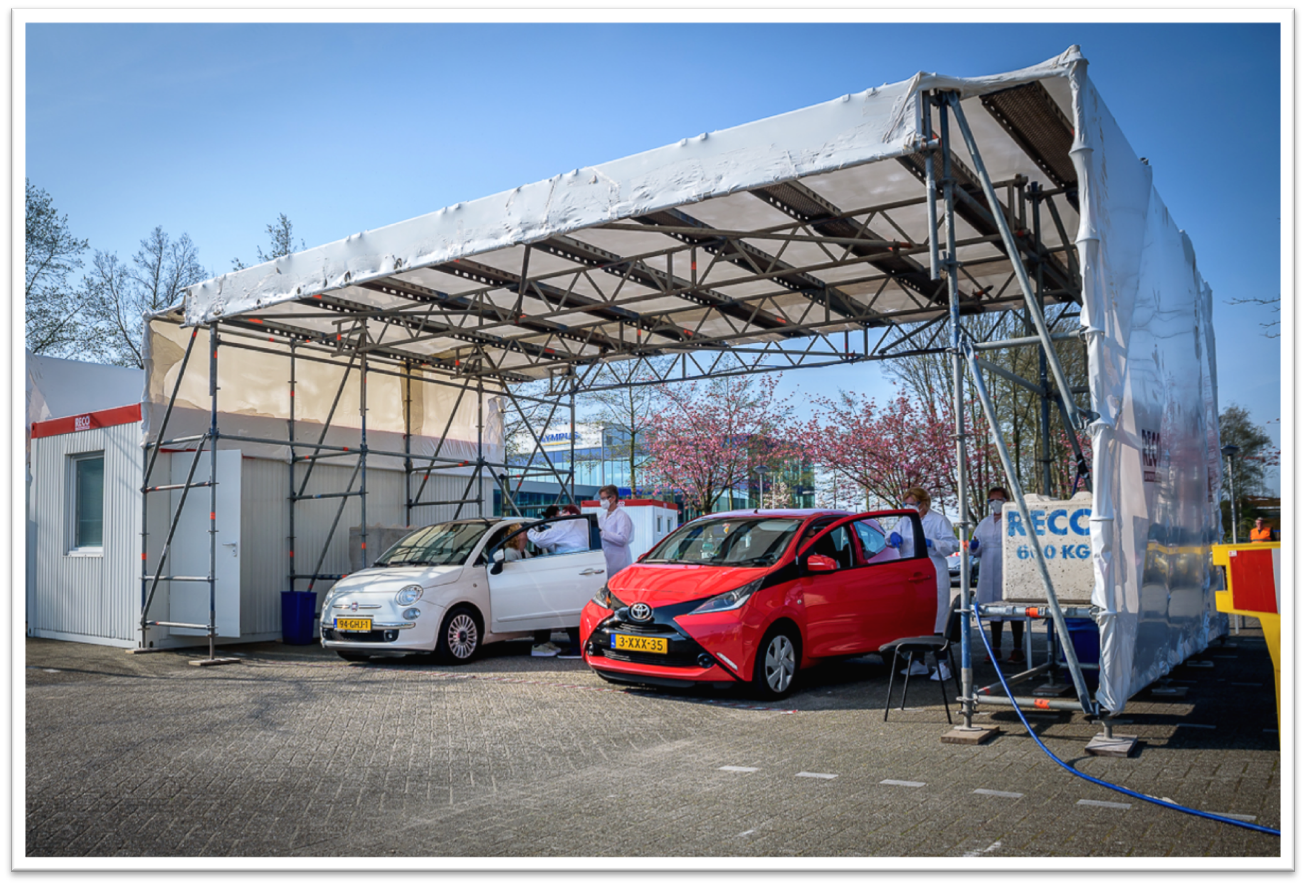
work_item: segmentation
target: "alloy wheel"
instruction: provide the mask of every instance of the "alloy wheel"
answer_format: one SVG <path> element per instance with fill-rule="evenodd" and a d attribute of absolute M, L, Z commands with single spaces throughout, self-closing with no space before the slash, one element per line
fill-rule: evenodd
<path fill-rule="evenodd" d="M 778 694 L 787 691 L 794 677 L 796 670 L 795 649 L 789 637 L 782 632 L 772 638 L 765 651 L 764 674 L 766 682 L 771 691 Z"/>

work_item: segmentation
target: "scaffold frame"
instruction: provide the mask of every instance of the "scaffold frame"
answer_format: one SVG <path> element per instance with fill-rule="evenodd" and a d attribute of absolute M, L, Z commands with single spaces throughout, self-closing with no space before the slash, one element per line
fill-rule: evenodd
<path fill-rule="evenodd" d="M 1076 132 L 1039 75 L 1018 73 L 986 87 L 907 84 L 902 93 L 918 118 L 893 124 L 919 135 L 879 156 L 705 195 L 649 205 L 506 240 L 436 249 L 424 263 L 394 253 L 368 252 L 369 269 L 340 270 L 353 238 L 198 285 L 169 321 L 209 330 L 213 379 L 220 347 L 287 356 L 291 402 L 285 441 L 221 431 L 217 387 L 213 385 L 210 430 L 199 437 L 166 439 L 171 400 L 155 440 L 146 446 L 145 489 L 161 446 L 195 444 L 192 476 L 206 446 L 210 454 L 210 491 L 218 481 L 215 451 L 220 440 L 290 447 L 289 587 L 336 579 L 320 570 L 349 497 L 362 500 L 362 546 L 367 547 L 368 456 L 402 459 L 405 517 L 430 504 L 485 515 L 485 481 L 500 491 L 505 512 L 522 513 L 515 500 L 528 478 L 553 481 L 559 502 L 575 502 L 576 397 L 601 390 L 871 362 L 930 354 L 951 358 L 959 531 L 968 538 L 968 430 L 964 414 L 967 388 L 979 401 L 1001 456 L 1008 486 L 1027 526 L 1030 515 L 984 380 L 997 377 L 1038 396 L 1039 488 L 1052 493 L 1052 409 L 1073 448 L 1075 484 L 1092 482 L 1080 438 L 1099 417 L 1067 382 L 1055 344 L 1088 345 L 1085 332 L 1056 332 L 1066 322 L 1083 322 L 1085 263 L 1067 228 L 1080 212 L 1079 182 L 1070 155 Z M 315 442 L 296 439 L 295 379 L 319 363 L 345 368 L 340 391 L 356 369 L 360 408 L 357 449 L 325 444 L 335 405 Z M 417 455 L 410 447 L 411 394 L 415 382 L 457 389 L 454 411 L 475 394 L 476 457 L 469 459 L 442 454 L 448 423 L 433 453 Z M 369 447 L 366 380 L 372 374 L 403 379 L 403 451 Z M 294 513 L 300 501 L 339 498 L 332 528 L 311 572 L 296 571 Z M 484 457 L 488 397 L 520 418 L 530 449 L 524 462 Z M 1033 548 L 1048 599 L 1043 611 L 1054 625 L 1076 689 L 1078 709 L 1096 716 L 1041 550 Z M 830 198 L 831 182 L 883 168 L 899 190 L 870 199 L 876 188 L 863 186 L 852 210 Z M 354 474 L 342 492 L 307 494 L 308 479 L 324 459 L 353 461 Z M 1033 347 L 1038 353 L 1038 378 L 1028 379 L 980 356 L 985 351 Z M 544 445 L 541 434 L 561 412 L 572 429 L 570 458 L 559 466 Z M 426 501 L 428 479 L 442 471 L 464 471 L 468 483 L 457 499 Z M 966 729 L 977 709 L 968 631 L 962 631 L 962 708 Z M 142 574 L 141 638 L 145 643 L 151 601 L 167 567 L 163 560 Z M 963 317 L 1019 315 L 1027 334 L 1007 337 L 998 323 L 964 325 Z M 598 183 L 597 168 L 550 179 L 550 190 Z M 971 620 L 969 551 L 962 546 L 960 609 Z M 991 175 L 985 157 L 992 151 L 1006 167 L 1021 166 L 1015 174 Z M 519 389 L 534 381 L 548 381 L 543 396 Z M 180 504 L 170 526 L 165 552 L 180 518 Z M 213 560 L 207 580 L 214 598 Z M 211 656 L 215 615 L 208 626 Z M 326 270 L 307 272 L 311 260 Z"/>

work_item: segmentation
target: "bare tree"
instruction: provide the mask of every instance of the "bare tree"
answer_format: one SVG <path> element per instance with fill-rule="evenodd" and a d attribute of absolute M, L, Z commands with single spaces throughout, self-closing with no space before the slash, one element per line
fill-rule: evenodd
<path fill-rule="evenodd" d="M 88 247 L 88 240 L 73 238 L 66 216 L 58 213 L 49 194 L 27 180 L 25 215 L 25 346 L 34 353 L 67 354 L 82 340 L 84 329 L 78 318 L 82 308 L 81 294 L 69 285 L 68 276 L 82 265 L 81 255 Z"/>
<path fill-rule="evenodd" d="M 604 436 L 604 448 L 610 456 L 622 458 L 627 470 L 627 477 L 632 494 L 637 489 L 639 476 L 650 459 L 643 445 L 643 438 L 655 413 L 667 405 L 666 387 L 661 384 L 627 384 L 622 387 L 590 392 L 579 398 L 578 407 L 584 411 L 586 420 L 600 425 Z M 624 382 L 650 382 L 664 375 L 675 357 L 661 357 L 648 359 L 647 367 L 630 379 L 620 375 L 610 366 L 603 366 L 595 379 L 598 384 L 616 384 Z"/>
<path fill-rule="evenodd" d="M 1261 297 L 1237 298 L 1226 300 L 1226 304 L 1233 306 L 1246 305 L 1253 305 L 1272 308 L 1271 314 L 1279 315 L 1280 309 L 1280 296 L 1276 295 L 1272 298 Z M 1277 316 L 1272 321 L 1259 323 L 1262 328 L 1266 330 L 1263 335 L 1268 338 L 1280 338 L 1280 321 Z"/>
<path fill-rule="evenodd" d="M 996 416 L 1007 442 L 1018 477 L 1027 491 L 1042 491 L 1042 458 L 1051 458 L 1051 495 L 1068 497 L 1076 484 L 1077 466 L 1054 399 L 1050 409 L 1050 453 L 1042 453 L 1040 426 L 1041 398 L 1036 393 L 992 373 L 984 378 L 993 398 Z M 953 383 L 950 353 L 917 355 L 887 362 L 886 373 L 915 395 L 929 415 L 953 423 Z M 1005 477 L 989 438 L 987 421 L 968 381 L 963 386 L 963 407 L 967 432 L 971 434 L 968 493 L 971 520 L 978 519 L 989 485 L 1005 485 Z M 963 317 L 963 330 L 978 339 L 1022 337 L 1034 333 L 1021 312 L 1008 311 Z M 1022 347 L 984 353 L 984 358 L 1037 385 L 1039 381 L 1039 348 Z M 1071 388 L 1087 387 L 1087 361 L 1085 348 L 1076 340 L 1063 340 L 1053 344 Z M 1046 317 L 1051 333 L 1074 331 L 1076 320 Z M 954 466 L 950 482 L 953 497 L 957 492 Z M 1081 447 L 1087 447 L 1087 438 L 1080 438 Z"/>
<path fill-rule="evenodd" d="M 88 314 L 95 323 L 97 339 L 87 350 L 102 361 L 119 365 L 143 368 L 142 337 L 144 317 L 179 303 L 186 288 L 211 276 L 199 263 L 197 249 L 186 233 L 174 241 L 159 225 L 143 240 L 130 265 L 122 262 L 117 255 L 97 251 L 83 284 Z"/>
<path fill-rule="evenodd" d="M 306 248 L 302 238 L 296 248 L 293 235 L 293 224 L 284 213 L 279 213 L 278 218 L 275 222 L 268 224 L 265 229 L 269 237 L 269 247 L 267 253 L 260 247 L 256 247 L 257 263 L 264 263 Z M 240 258 L 234 258 L 233 263 L 233 270 L 241 270 L 247 267 Z"/>

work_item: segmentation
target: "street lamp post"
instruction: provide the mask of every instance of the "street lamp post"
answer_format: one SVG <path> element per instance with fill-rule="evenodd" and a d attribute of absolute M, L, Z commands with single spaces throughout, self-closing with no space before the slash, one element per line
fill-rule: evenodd
<path fill-rule="evenodd" d="M 757 473 L 758 479 L 758 509 L 761 509 L 763 505 L 763 476 L 767 469 L 765 465 L 759 465 L 753 470 Z"/>
<path fill-rule="evenodd" d="M 1231 525 L 1231 540 L 1233 544 L 1237 544 L 1237 506 L 1234 482 L 1233 458 L 1241 449 L 1236 445 L 1231 444 L 1222 447 L 1221 453 L 1227 458 L 1229 478 L 1230 509 Z"/>

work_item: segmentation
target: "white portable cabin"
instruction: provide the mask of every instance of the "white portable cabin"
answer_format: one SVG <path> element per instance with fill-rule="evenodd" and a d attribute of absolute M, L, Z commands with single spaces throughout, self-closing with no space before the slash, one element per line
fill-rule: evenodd
<path fill-rule="evenodd" d="M 632 559 L 636 560 L 674 530 L 678 524 L 679 510 L 675 504 L 653 499 L 629 499 L 621 502 L 620 506 L 631 518 L 634 531 L 630 547 Z M 582 513 L 602 514 L 603 510 L 597 501 L 582 501 L 581 505 Z"/>
<path fill-rule="evenodd" d="M 150 581 L 142 582 L 142 518 L 148 519 L 146 575 L 152 576 L 182 496 L 181 488 L 155 491 L 143 508 L 144 447 L 152 411 L 157 429 L 182 351 L 169 345 L 191 334 L 173 322 L 156 317 L 150 324 L 149 388 L 142 402 L 32 423 L 29 531 L 35 540 L 29 565 L 27 635 L 126 647 L 141 646 L 141 611 Z M 208 577 L 210 512 L 215 520 L 215 611 L 218 642 L 258 642 L 282 636 L 280 592 L 291 589 L 289 447 L 220 440 L 216 458 L 215 507 L 206 488 L 192 488 L 176 526 L 164 575 Z M 354 464 L 315 464 L 303 496 L 294 506 L 296 554 L 310 562 L 294 571 L 340 576 L 351 571 L 350 530 L 362 523 L 362 496 L 348 497 L 337 521 L 340 492 L 350 487 Z M 457 505 L 405 506 L 425 480 L 424 502 L 479 498 L 489 513 L 494 484 L 487 479 L 470 491 L 467 468 L 415 473 L 406 493 L 403 462 L 374 456 L 367 470 L 366 520 L 369 526 L 423 525 L 455 517 Z M 289 388 L 274 366 L 253 359 L 230 363 L 218 372 L 222 396 L 219 424 L 246 432 L 276 428 L 285 439 Z M 352 444 L 359 429 L 321 422 L 340 376 L 320 371 L 297 378 L 297 404 L 304 419 L 294 434 L 297 441 Z M 149 609 L 149 620 L 206 625 L 209 617 L 209 582 L 160 580 Z M 150 478 L 150 487 L 184 485 L 195 456 L 193 444 L 161 448 Z M 376 438 L 404 436 L 387 417 L 405 397 L 393 379 L 371 378 Z M 199 396 L 187 401 L 184 382 L 169 424 L 169 438 L 185 436 L 211 419 Z M 465 404 L 451 420 L 441 391 L 428 391 L 423 405 L 428 421 L 461 436 L 469 428 Z M 196 644 L 208 634 L 203 629 L 151 626 L 144 645 L 163 648 Z M 412 434 L 409 441 L 417 462 L 438 445 L 428 435 Z M 208 391 L 207 367 L 194 360 L 189 370 L 198 390 Z M 209 479 L 209 451 L 200 454 L 194 482 Z M 337 413 L 359 415 L 359 405 L 342 396 Z M 467 441 L 450 438 L 442 451 L 465 454 Z M 489 422 L 489 439 L 502 441 L 500 424 Z M 332 582 L 328 579 L 312 583 L 320 599 Z M 295 484 L 302 483 L 306 470 L 300 451 Z M 474 500 L 459 516 L 481 516 Z M 375 544 L 367 556 L 369 562 L 383 551 Z M 306 591 L 310 582 L 300 578 L 294 588 Z"/>

